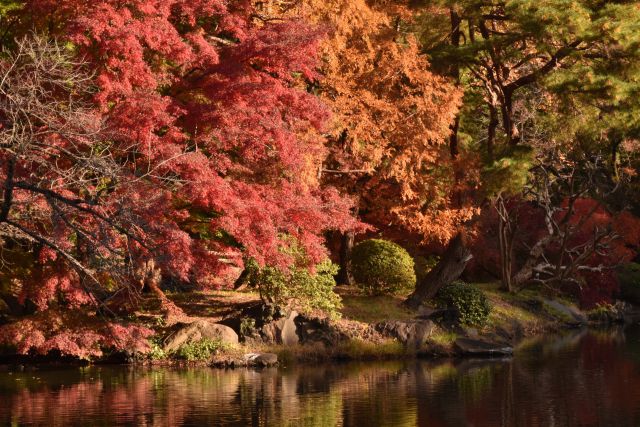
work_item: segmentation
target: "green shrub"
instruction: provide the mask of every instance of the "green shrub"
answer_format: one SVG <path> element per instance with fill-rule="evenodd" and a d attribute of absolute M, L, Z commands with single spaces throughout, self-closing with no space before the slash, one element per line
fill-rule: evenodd
<path fill-rule="evenodd" d="M 486 297 L 481 290 L 474 286 L 461 281 L 457 281 L 441 288 L 438 293 L 436 299 L 437 304 L 441 307 L 451 308 L 455 310 L 459 322 L 468 325 L 483 325 L 486 321 L 489 315 L 491 308 L 489 303 Z"/>
<path fill-rule="evenodd" d="M 631 302 L 631 303 L 640 304 L 640 264 L 636 263 L 629 263 L 622 266 L 618 269 L 618 278 L 620 286 L 620 295 L 623 300 Z"/>
<path fill-rule="evenodd" d="M 371 295 L 391 294 L 403 290 L 414 289 L 416 282 L 416 275 L 414 269 L 414 262 L 412 258 L 404 248 L 392 242 L 379 239 L 372 239 L 361 242 L 355 246 L 352 253 L 351 262 L 352 273 L 355 280 L 361 288 Z"/>
<path fill-rule="evenodd" d="M 167 358 L 167 354 L 162 347 L 160 337 L 154 337 L 149 340 L 151 346 L 151 350 L 145 355 L 151 360 L 163 360 Z"/>
<path fill-rule="evenodd" d="M 588 320 L 602 323 L 609 322 L 615 320 L 618 316 L 618 314 L 615 306 L 605 303 L 601 303 L 586 313 Z"/>
<path fill-rule="evenodd" d="M 240 335 L 244 337 L 252 335 L 255 331 L 256 330 L 255 323 L 255 319 L 248 317 L 246 317 L 241 319 L 240 326 Z"/>
<path fill-rule="evenodd" d="M 261 298 L 266 302 L 281 306 L 291 305 L 303 314 L 311 314 L 315 311 L 320 311 L 334 319 L 340 316 L 339 310 L 342 306 L 340 296 L 333 291 L 336 285 L 334 277 L 338 271 L 338 266 L 327 259 L 315 265 L 314 271 L 310 271 L 304 252 L 294 243 L 288 247 L 286 252 L 291 256 L 294 263 L 288 271 L 277 267 L 267 266 L 260 268 L 255 261 L 250 261 L 247 266 L 249 270 L 248 283 L 259 291 Z"/>
<path fill-rule="evenodd" d="M 183 344 L 175 353 L 176 357 L 189 361 L 205 361 L 210 359 L 212 354 L 225 349 L 227 346 L 219 340 L 215 340 L 204 338 L 199 341 Z"/>
<path fill-rule="evenodd" d="M 283 271 L 279 268 L 267 266 L 256 271 L 250 281 L 258 289 L 262 299 L 270 303 L 278 305 L 291 305 L 302 313 L 309 314 L 316 310 L 320 310 L 331 317 L 339 317 L 339 310 L 341 306 L 341 299 L 333 290 L 336 285 L 334 277 L 339 268 L 328 260 L 326 260 L 315 266 L 315 272 L 311 272 L 306 268 L 293 267 L 288 271 Z"/>

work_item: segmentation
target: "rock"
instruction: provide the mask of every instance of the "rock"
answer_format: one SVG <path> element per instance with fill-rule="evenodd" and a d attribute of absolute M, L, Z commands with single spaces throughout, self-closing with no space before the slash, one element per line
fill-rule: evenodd
<path fill-rule="evenodd" d="M 420 305 L 417 310 L 417 317 L 425 319 L 432 317 L 437 314 L 440 310 L 435 308 L 423 305 Z"/>
<path fill-rule="evenodd" d="M 287 318 L 280 319 L 281 325 L 280 335 L 280 339 L 283 344 L 288 346 L 297 344 L 299 342 L 299 338 L 297 334 L 297 328 L 295 320 L 298 315 L 297 311 L 292 311 Z"/>
<path fill-rule="evenodd" d="M 288 346 L 297 344 L 299 341 L 295 320 L 298 316 L 297 311 L 291 311 L 289 315 L 273 321 L 262 326 L 260 330 L 260 334 L 265 342 L 285 345 Z"/>
<path fill-rule="evenodd" d="M 477 338 L 478 336 L 478 331 L 476 328 L 468 327 L 469 328 L 464 328 L 464 332 L 465 336 L 472 338 Z"/>
<path fill-rule="evenodd" d="M 421 319 L 428 319 L 450 321 L 456 321 L 456 311 L 449 308 L 435 308 L 423 305 L 420 305 L 417 310 L 416 314 L 416 318 Z"/>
<path fill-rule="evenodd" d="M 299 337 L 297 332 L 296 321 L 298 314 L 295 310 L 287 312 L 280 307 L 270 304 L 264 304 L 260 303 L 246 308 L 236 316 L 222 320 L 220 323 L 228 326 L 235 330 L 242 341 L 251 343 L 258 342 L 262 342 L 270 344 L 293 345 L 299 343 Z M 252 325 L 248 328 L 245 326 Z"/>
<path fill-rule="evenodd" d="M 248 365 L 257 366 L 271 366 L 277 364 L 278 360 L 277 355 L 273 353 L 250 353 L 244 355 L 244 359 Z"/>
<path fill-rule="evenodd" d="M 474 339 L 464 338 L 460 338 L 455 341 L 454 346 L 458 352 L 465 355 L 484 356 L 498 356 L 511 355 L 513 352 L 513 348 L 505 344 L 497 343 Z"/>
<path fill-rule="evenodd" d="M 201 319 L 188 324 L 181 324 L 178 329 L 168 336 L 164 341 L 164 352 L 170 352 L 175 351 L 185 344 L 192 342 L 197 342 L 205 338 L 209 339 L 218 340 L 226 344 L 238 344 L 238 336 L 234 330 L 227 326 L 214 323 L 205 319 Z"/>
<path fill-rule="evenodd" d="M 553 309 L 559 312 L 570 320 L 569 324 L 570 323 L 582 324 L 583 325 L 587 323 L 587 316 L 578 309 L 572 306 L 566 305 L 556 300 L 544 300 L 544 303 Z"/>
<path fill-rule="evenodd" d="M 436 326 L 431 320 L 411 320 L 407 321 L 387 321 L 379 323 L 375 326 L 375 329 L 384 336 L 392 337 L 403 343 L 404 345 L 419 348 L 423 346 L 434 330 Z"/>
<path fill-rule="evenodd" d="M 300 315 L 294 320 L 297 328 L 297 333 L 300 339 L 300 343 L 306 344 L 309 343 L 322 343 L 327 346 L 331 346 L 341 341 L 347 340 L 348 336 L 342 331 L 335 327 L 335 324 L 328 319 L 324 318 L 308 317 Z"/>
<path fill-rule="evenodd" d="M 503 341 L 510 342 L 514 340 L 521 335 L 521 325 L 517 322 L 512 322 L 510 330 L 502 326 L 497 326 L 496 329 L 495 334 L 498 338 L 498 339 Z"/>

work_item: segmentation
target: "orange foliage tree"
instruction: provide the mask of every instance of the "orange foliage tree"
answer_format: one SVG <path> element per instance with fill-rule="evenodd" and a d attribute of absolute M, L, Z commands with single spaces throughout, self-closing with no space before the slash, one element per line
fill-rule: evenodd
<path fill-rule="evenodd" d="M 434 239 L 445 242 L 452 238 L 458 225 L 470 217 L 473 212 L 471 205 L 460 202 L 461 175 L 454 171 L 454 162 L 446 145 L 461 99 L 461 92 L 449 81 L 432 73 L 428 62 L 410 29 L 412 13 L 406 1 L 368 2 L 364 0 L 299 0 L 260 2 L 261 20 L 293 15 L 328 28 L 330 35 L 321 46 L 322 60 L 321 79 L 310 86 L 333 111 L 332 125 L 326 136 L 330 153 L 319 172 L 324 182 L 333 184 L 359 198 L 359 214 L 363 220 L 376 226 L 395 226 L 419 234 L 426 239 Z M 348 233 L 343 240 L 343 250 L 353 239 Z M 461 158 L 455 162 L 465 163 L 470 160 Z M 345 259 L 348 251 L 342 250 Z"/>

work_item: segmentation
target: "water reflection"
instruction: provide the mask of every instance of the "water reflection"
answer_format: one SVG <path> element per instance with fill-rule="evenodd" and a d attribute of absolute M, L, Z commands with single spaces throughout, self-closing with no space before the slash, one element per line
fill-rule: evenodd
<path fill-rule="evenodd" d="M 225 371 L 210 369 L 194 369 L 188 370 L 97 367 L 59 371 L 44 371 L 17 373 L 0 373 L 0 424 L 65 426 L 70 425 L 139 425 L 144 426 L 185 425 L 246 426 L 632 426 L 640 425 L 640 330 L 634 329 L 625 331 L 580 332 L 559 338 L 535 340 L 524 343 L 513 359 L 482 361 L 407 362 L 310 366 L 287 369 L 245 370 Z"/>

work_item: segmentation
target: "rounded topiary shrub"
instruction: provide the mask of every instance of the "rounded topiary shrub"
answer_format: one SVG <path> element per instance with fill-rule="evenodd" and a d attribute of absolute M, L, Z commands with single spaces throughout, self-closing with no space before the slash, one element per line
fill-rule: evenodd
<path fill-rule="evenodd" d="M 620 287 L 620 296 L 623 300 L 640 305 L 640 264 L 636 263 L 630 263 L 622 265 L 618 269 L 618 279 Z"/>
<path fill-rule="evenodd" d="M 461 281 L 457 281 L 441 288 L 438 292 L 436 299 L 438 306 L 449 308 L 455 310 L 459 322 L 468 325 L 483 325 L 486 321 L 490 313 L 491 308 L 487 298 L 481 290 L 474 286 Z"/>
<path fill-rule="evenodd" d="M 392 294 L 402 290 L 407 290 L 415 288 L 416 278 L 413 259 L 405 249 L 392 242 L 379 239 L 373 239 L 359 242 L 353 249 L 351 260 L 351 268 L 354 279 L 363 290 L 372 295 Z"/>

